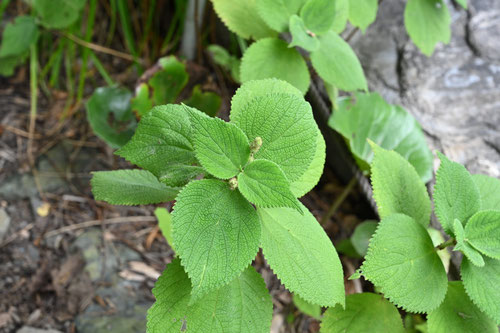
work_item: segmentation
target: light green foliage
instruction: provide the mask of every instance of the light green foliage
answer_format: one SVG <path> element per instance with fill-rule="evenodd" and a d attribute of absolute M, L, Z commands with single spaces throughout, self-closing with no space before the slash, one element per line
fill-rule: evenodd
<path fill-rule="evenodd" d="M 389 216 L 394 213 L 400 213 L 405 214 L 411 217 L 422 226 L 426 227 L 430 224 L 431 202 L 425 186 L 417 173 L 410 163 L 397 153 L 393 151 L 386 150 L 372 143 L 372 148 L 374 152 L 374 157 L 371 166 L 371 179 L 373 191 L 373 196 L 377 204 L 379 214 L 382 219 Z"/>
<path fill-rule="evenodd" d="M 457 245 L 454 247 L 454 251 L 461 251 L 470 261 L 470 262 L 479 267 L 483 267 L 485 263 L 484 262 L 483 258 L 479 252 L 469 244 L 467 239 L 465 237 L 465 232 L 462 224 L 459 220 L 455 219 L 453 225 L 453 229 L 456 239 Z"/>
<path fill-rule="evenodd" d="M 319 131 L 313 117 L 310 105 L 301 97 L 288 94 L 272 94 L 254 98 L 239 112 L 231 113 L 231 121 L 244 131 L 250 142 L 257 137 L 261 137 L 263 142 L 262 147 L 255 155 L 255 159 L 265 159 L 275 162 L 283 171 L 290 183 L 300 178 L 310 165 L 316 150 L 316 142 Z"/>
<path fill-rule="evenodd" d="M 471 217 L 465 228 L 465 237 L 467 238 L 467 242 L 485 255 L 496 259 L 500 259 L 500 211 L 490 210 L 480 211 Z"/>
<path fill-rule="evenodd" d="M 126 145 L 116 152 L 116 154 L 141 167 L 150 171 L 158 177 L 163 182 L 171 186 L 181 186 L 185 184 L 192 178 L 201 173 L 201 169 L 195 166 L 196 159 L 192 142 L 192 132 L 190 114 L 185 106 L 175 105 L 166 105 L 162 106 L 158 106 L 142 118 L 133 137 Z"/>
<path fill-rule="evenodd" d="M 335 32 L 331 31 L 319 38 L 320 42 L 320 48 L 316 51 L 311 53 L 311 59 L 313 66 L 323 80 L 332 85 L 346 91 L 363 90 L 367 90 L 367 83 L 359 60 L 350 46 L 339 36 Z"/>
<path fill-rule="evenodd" d="M 247 39 L 252 38 L 256 40 L 262 38 L 276 35 L 276 33 L 269 28 L 261 18 L 257 10 L 257 0 L 212 0 L 215 11 L 217 14 L 228 28 L 228 29 L 242 37 Z"/>
<path fill-rule="evenodd" d="M 297 15 L 294 15 L 290 17 L 289 27 L 290 25 L 290 31 L 292 38 L 292 40 L 288 47 L 298 46 L 310 52 L 316 51 L 319 47 L 319 41 L 316 36 L 312 36 L 312 35 L 308 33 L 307 29 L 304 24 L 303 20 Z"/>
<path fill-rule="evenodd" d="M 147 333 L 184 332 L 191 333 L 204 332 L 208 333 L 215 332 L 268 333 L 270 329 L 272 314 L 272 302 L 263 280 L 253 267 L 248 267 L 240 276 L 235 278 L 227 285 L 215 291 L 211 292 L 198 301 L 190 305 L 190 281 L 177 258 L 167 268 L 156 283 L 153 291 L 156 301 L 149 310 L 147 316 L 148 321 L 147 328 Z"/>
<path fill-rule="evenodd" d="M 299 89 L 304 94 L 307 92 L 310 82 L 309 72 L 306 63 L 304 59 L 297 50 L 293 48 L 289 48 L 285 41 L 275 38 L 266 38 L 253 43 L 246 51 L 242 59 L 240 71 L 242 83 L 252 80 L 264 79 L 273 77 L 279 79 L 287 81 Z"/>
<path fill-rule="evenodd" d="M 500 179 L 479 174 L 475 174 L 477 175 L 472 175 L 472 178 L 477 187 L 479 191 L 481 204 L 481 209 L 484 210 L 492 209 L 493 210 L 500 210 Z"/>
<path fill-rule="evenodd" d="M 370 240 L 376 229 L 378 225 L 377 221 L 372 221 L 368 220 L 363 222 L 357 226 L 353 233 L 351 237 L 351 241 L 354 248 L 359 255 L 363 257 L 366 255 Z"/>
<path fill-rule="evenodd" d="M 265 22 L 268 26 L 275 30 L 279 32 L 285 32 L 288 30 L 289 18 L 293 15 L 298 13 L 303 4 L 307 0 L 256 0 L 257 10 L 260 16 Z"/>
<path fill-rule="evenodd" d="M 435 213 L 444 230 L 450 235 L 453 235 L 452 230 L 452 226 L 455 219 L 457 219 L 465 225 L 470 217 L 480 209 L 480 196 L 479 191 L 471 176 L 464 166 L 458 163 L 451 161 L 442 154 L 438 152 L 438 156 L 441 160 L 441 164 L 436 174 L 436 181 L 433 194 L 435 206 Z"/>
<path fill-rule="evenodd" d="M 172 249 L 175 251 L 174 247 L 173 247 L 172 224 L 172 217 L 168 210 L 164 208 L 159 207 L 155 209 L 154 213 L 158 220 L 158 225 L 163 235 Z"/>
<path fill-rule="evenodd" d="M 378 8 L 378 0 L 349 0 L 349 20 L 351 24 L 355 26 L 360 28 L 363 33 L 369 25 L 375 21 Z"/>
<path fill-rule="evenodd" d="M 302 8 L 300 12 L 300 16 L 304 22 L 305 25 L 309 31 L 317 35 L 322 35 L 329 31 L 332 26 L 334 22 L 336 8 L 335 7 L 335 1 L 329 0 L 308 0 Z"/>
<path fill-rule="evenodd" d="M 91 182 L 93 194 L 96 200 L 100 200 L 105 201 L 111 204 L 120 205 L 140 205 L 164 202 L 173 200 L 177 194 L 179 190 L 178 188 L 171 188 L 159 182 L 155 176 L 146 170 L 126 170 L 104 171 L 94 172 Z"/>
<path fill-rule="evenodd" d="M 373 152 L 367 140 L 371 140 L 383 148 L 396 151 L 413 165 L 423 182 L 427 182 L 432 179 L 432 166 L 433 156 L 427 145 L 425 137 L 418 123 L 412 115 L 400 106 L 388 104 L 378 93 L 355 93 L 355 97 L 340 99 L 337 103 L 337 107 L 328 121 L 328 125 L 348 139 L 351 152 L 358 158 L 367 163 L 371 163 L 373 156 Z"/>
<path fill-rule="evenodd" d="M 311 303 L 307 301 L 306 301 L 299 296 L 294 294 L 293 297 L 293 301 L 298 310 L 303 313 L 316 319 L 320 319 L 321 315 L 321 308 L 319 305 Z"/>
<path fill-rule="evenodd" d="M 323 172 L 324 168 L 325 161 L 326 155 L 326 146 L 325 141 L 322 135 L 318 129 L 316 148 L 312 161 L 307 170 L 300 178 L 294 181 L 290 185 L 290 189 L 295 197 L 301 197 L 313 189 L 319 181 Z"/>
<path fill-rule="evenodd" d="M 189 183 L 179 194 L 173 212 L 173 235 L 175 248 L 182 261 L 182 263 L 191 279 L 193 287 L 192 296 L 193 301 L 198 299 L 205 294 L 226 284 L 240 274 L 250 263 L 256 255 L 260 241 L 261 229 L 256 211 L 237 190 L 230 190 L 228 184 L 217 180 L 200 180 Z"/>
<path fill-rule="evenodd" d="M 216 116 L 216 115 L 220 108 L 221 104 L 221 97 L 213 92 L 202 92 L 200 86 L 196 85 L 193 89 L 190 98 L 186 99 L 183 103 L 198 110 L 200 110 L 206 114 L 212 117 Z"/>
<path fill-rule="evenodd" d="M 465 9 L 467 9 L 467 0 L 454 0 L 459 4 Z"/>
<path fill-rule="evenodd" d="M 335 17 L 334 15 L 332 30 L 337 33 L 340 34 L 345 29 L 347 22 L 349 14 L 349 0 L 334 0 L 335 10 Z"/>
<path fill-rule="evenodd" d="M 2 35 L 0 50 L 0 61 L 9 56 L 21 56 L 29 51 L 30 45 L 34 44 L 38 40 L 39 32 L 35 22 L 35 18 L 30 16 L 17 16 L 14 21 L 6 25 Z"/>
<path fill-rule="evenodd" d="M 379 295 L 371 293 L 364 293 L 360 294 L 351 294 L 346 297 L 346 306 L 344 310 L 339 304 L 326 310 L 322 321 L 320 332 L 323 333 L 368 332 L 375 333 L 401 333 L 405 332 L 401 318 L 396 307 Z"/>
<path fill-rule="evenodd" d="M 116 87 L 102 87 L 96 89 L 86 104 L 87 116 L 89 122 L 95 134 L 100 138 L 108 143 L 112 148 L 119 148 L 126 144 L 132 136 L 136 127 L 136 121 L 131 109 L 130 101 L 131 97 L 131 93 L 127 89 Z"/>
<path fill-rule="evenodd" d="M 427 230 L 432 240 L 433 244 L 435 247 L 443 243 L 445 240 L 442 234 L 439 230 L 429 227 Z M 448 272 L 449 270 L 451 255 L 447 248 L 443 248 L 445 249 L 439 250 L 437 252 L 445 268 L 445 271 Z"/>
<path fill-rule="evenodd" d="M 207 46 L 207 50 L 211 53 L 213 61 L 217 64 L 221 66 L 230 72 L 232 77 L 235 82 L 240 82 L 240 59 L 232 55 L 224 48 L 215 44 Z"/>
<path fill-rule="evenodd" d="M 77 21 L 83 8 L 84 8 L 87 1 L 85 0 L 33 0 L 32 5 L 35 11 L 41 19 L 41 24 L 47 28 L 52 29 L 62 29 L 68 27 Z"/>
<path fill-rule="evenodd" d="M 428 327 L 429 333 L 443 333 L 456 332 L 479 333 L 498 333 L 498 329 L 494 322 L 489 318 L 474 305 L 468 297 L 461 282 L 459 281 L 450 281 L 448 284 L 448 290 L 444 302 L 435 310 L 428 315 Z"/>
<path fill-rule="evenodd" d="M 240 191 L 247 200 L 259 207 L 267 208 L 276 207 L 288 207 L 297 209 L 302 212 L 298 202 L 290 190 L 288 181 L 283 172 L 276 163 L 266 160 L 255 160 L 247 165 L 243 171 L 238 176 L 238 187 Z"/>
<path fill-rule="evenodd" d="M 376 232 L 370 242 L 369 248 L 361 269 L 362 274 L 378 288 L 384 295 L 397 305 L 410 312 L 430 312 L 439 306 L 445 297 L 447 286 L 447 276 L 442 263 L 434 248 L 432 241 L 426 229 L 412 218 L 402 214 L 393 214 L 382 219 Z"/>
<path fill-rule="evenodd" d="M 131 108 L 138 116 L 142 116 L 148 113 L 153 107 L 153 102 L 149 95 L 149 87 L 146 83 L 142 83 L 136 88 L 135 95 L 131 100 Z"/>
<path fill-rule="evenodd" d="M 188 82 L 189 78 L 187 71 L 186 73 L 185 65 L 173 56 L 160 58 L 159 62 L 162 69 L 152 76 L 148 83 L 152 91 L 152 99 L 153 105 L 160 105 L 174 102 L 179 94 Z"/>
<path fill-rule="evenodd" d="M 447 6 L 443 0 L 408 0 L 405 8 L 404 17 L 405 26 L 411 39 L 419 48 L 422 52 L 428 56 L 432 55 L 435 47 L 438 42 L 449 43 L 451 36 L 451 31 L 450 26 L 451 18 Z"/>
<path fill-rule="evenodd" d="M 476 305 L 500 326 L 500 260 L 496 260 L 488 257 L 484 257 L 485 265 L 482 267 L 478 267 L 472 264 L 464 256 L 461 266 L 461 275 L 464 286 L 467 293 L 474 303 Z"/>
<path fill-rule="evenodd" d="M 15 67 L 23 63 L 29 55 L 29 53 L 27 53 L 20 56 L 16 56 L 0 57 L 0 75 L 3 76 L 10 76 L 14 74 Z"/>
<path fill-rule="evenodd" d="M 218 178 L 224 179 L 228 179 L 235 176 L 241 171 L 248 161 L 250 154 L 250 149 L 247 137 L 238 127 L 231 123 L 226 122 L 219 118 L 211 118 L 207 116 L 197 117 L 192 119 L 194 136 L 193 140 L 196 156 L 200 163 L 209 173 Z"/>
<path fill-rule="evenodd" d="M 335 249 L 327 235 L 312 214 L 301 204 L 304 215 L 290 208 L 258 208 L 257 211 L 260 217 L 262 228 L 261 246 L 264 255 L 271 268 L 285 286 L 292 292 L 297 294 L 305 300 L 323 306 L 333 306 L 337 303 L 344 305 L 344 290 L 342 266 Z"/>

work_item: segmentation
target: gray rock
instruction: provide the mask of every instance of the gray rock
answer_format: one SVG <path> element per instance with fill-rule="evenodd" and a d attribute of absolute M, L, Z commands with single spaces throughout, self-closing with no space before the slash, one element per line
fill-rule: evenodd
<path fill-rule="evenodd" d="M 11 219 L 9 215 L 7 213 L 4 208 L 0 208 L 0 242 L 3 241 L 4 237 L 6 234 L 9 228 Z"/>
<path fill-rule="evenodd" d="M 50 329 L 43 329 L 35 328 L 27 326 L 23 326 L 21 329 L 17 330 L 17 333 L 61 333 L 61 332 L 56 330 Z"/>

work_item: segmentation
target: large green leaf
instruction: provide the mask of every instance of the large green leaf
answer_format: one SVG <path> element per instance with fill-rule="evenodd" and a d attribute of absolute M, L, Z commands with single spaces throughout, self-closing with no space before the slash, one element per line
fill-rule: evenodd
<path fill-rule="evenodd" d="M 372 143 L 372 148 L 374 152 L 374 157 L 371 166 L 371 179 L 373 191 L 373 196 L 377 204 L 378 211 L 381 218 L 384 218 L 394 213 L 401 213 L 409 216 L 426 228 L 430 224 L 431 202 L 425 186 L 413 166 L 399 154 L 393 151 L 386 150 Z"/>
<path fill-rule="evenodd" d="M 363 33 L 369 25 L 375 21 L 377 13 L 378 7 L 378 0 L 349 0 L 349 20 L 351 24 L 355 26 L 360 28 Z"/>
<path fill-rule="evenodd" d="M 34 44 L 37 41 L 39 34 L 38 28 L 35 22 L 35 18 L 30 16 L 17 16 L 14 21 L 6 25 L 2 35 L 0 50 L 0 58 L 4 58 L 12 56 L 16 57 L 21 56 L 27 52 L 29 52 L 30 45 Z"/>
<path fill-rule="evenodd" d="M 363 293 L 361 294 L 352 294 L 347 296 L 345 309 L 339 305 L 329 308 L 325 313 L 321 325 L 321 333 L 369 332 L 374 333 L 401 333 L 405 332 L 401 318 L 396 307 L 380 295 L 369 293 Z"/>
<path fill-rule="evenodd" d="M 255 160 L 247 165 L 243 171 L 238 176 L 238 187 L 240 191 L 247 200 L 259 207 L 267 208 L 276 207 L 288 207 L 297 209 L 301 211 L 299 204 L 290 189 L 289 183 L 283 172 L 276 163 L 266 160 Z"/>
<path fill-rule="evenodd" d="M 307 0 L 255 0 L 257 8 L 258 13 L 268 26 L 275 30 L 279 32 L 287 32 L 289 23 L 289 18 L 293 15 L 298 13 L 303 4 Z"/>
<path fill-rule="evenodd" d="M 226 284 L 240 274 L 244 268 L 248 266 L 254 258 L 258 250 L 261 232 L 261 228 L 257 214 L 254 208 L 238 191 L 230 189 L 227 183 L 216 180 L 200 180 L 191 182 L 179 193 L 173 212 L 173 236 L 175 249 L 182 260 L 182 263 L 191 279 L 193 287 L 192 296 L 194 301 L 207 293 L 217 289 Z"/>
<path fill-rule="evenodd" d="M 229 284 L 211 292 L 193 304 L 189 304 L 190 299 L 191 283 L 179 260 L 175 259 L 162 274 L 156 283 L 153 291 L 156 301 L 148 311 L 147 333 L 190 332 L 217 333 L 221 332 L 236 333 L 269 333 L 273 309 L 272 302 L 263 280 L 253 267 L 249 267 L 239 276 L 233 279 Z"/>
<path fill-rule="evenodd" d="M 425 227 L 410 217 L 402 214 L 393 214 L 382 219 L 376 232 L 370 242 L 367 254 L 361 268 L 362 274 L 377 287 L 387 297 L 395 304 L 410 312 L 430 312 L 439 306 L 445 297 L 447 286 L 447 276 L 443 265 L 435 249 L 431 239 Z"/>
<path fill-rule="evenodd" d="M 479 191 L 481 204 L 481 210 L 487 210 L 491 209 L 494 210 L 500 210 L 500 179 L 480 174 L 476 174 L 471 176 Z"/>
<path fill-rule="evenodd" d="M 163 182 L 172 186 L 181 186 L 185 184 L 191 179 L 202 172 L 201 168 L 196 166 L 197 162 L 192 142 L 192 127 L 190 114 L 185 106 L 170 104 L 156 107 L 142 118 L 132 139 L 116 153 L 118 155 L 139 166 L 152 172 Z"/>
<path fill-rule="evenodd" d="M 134 133 L 137 124 L 133 115 L 130 104 L 131 94 L 127 89 L 116 87 L 102 87 L 96 89 L 86 104 L 87 116 L 89 122 L 95 134 L 114 148 L 119 148 L 127 143 Z"/>
<path fill-rule="evenodd" d="M 474 248 L 470 245 L 465 237 L 465 232 L 462 223 L 457 219 L 455 219 L 453 225 L 453 229 L 456 239 L 456 246 L 454 247 L 454 251 L 461 251 L 469 260 L 473 264 L 480 267 L 484 266 L 484 260 L 481 254 Z"/>
<path fill-rule="evenodd" d="M 29 52 L 26 52 L 26 53 L 19 56 L 0 57 L 0 76 L 10 76 L 14 74 L 15 68 L 23 63 L 29 55 Z"/>
<path fill-rule="evenodd" d="M 182 90 L 186 85 L 189 79 L 189 76 L 183 63 L 173 56 L 160 58 L 159 62 L 162 69 L 154 74 L 148 82 L 149 87 L 152 91 L 152 99 L 153 105 L 161 105 L 169 103 L 174 103 Z"/>
<path fill-rule="evenodd" d="M 312 317 L 316 319 L 320 319 L 321 315 L 321 306 L 306 301 L 299 296 L 294 294 L 293 297 L 293 301 L 298 310 L 307 315 Z"/>
<path fill-rule="evenodd" d="M 450 281 L 448 284 L 448 289 L 444 302 L 427 316 L 429 333 L 443 333 L 456 332 L 479 333 L 498 333 L 498 329 L 495 323 L 475 306 L 468 297 L 461 282 L 459 281 Z"/>
<path fill-rule="evenodd" d="M 449 43 L 451 36 L 451 31 L 450 27 L 451 19 L 447 6 L 443 0 L 408 0 L 405 8 L 404 17 L 404 21 L 406 29 L 410 37 L 423 53 L 429 56 L 433 53 L 435 47 L 438 42 Z"/>
<path fill-rule="evenodd" d="M 250 142 L 257 137 L 261 137 L 263 143 L 260 149 L 255 155 L 255 159 L 265 159 L 275 162 L 283 171 L 290 182 L 297 180 L 304 174 L 311 163 L 316 150 L 316 142 L 319 131 L 314 119 L 310 105 L 301 97 L 288 94 L 273 94 L 265 96 L 256 97 L 239 112 L 231 113 L 231 121 L 244 131 Z"/>
<path fill-rule="evenodd" d="M 339 34 L 344 31 L 344 30 L 346 26 L 349 14 L 349 0 L 336 0 L 334 1 L 335 9 L 335 14 L 333 22 L 332 30 L 337 33 Z"/>
<path fill-rule="evenodd" d="M 357 226 L 353 233 L 351 237 L 351 242 L 354 248 L 359 255 L 363 257 L 366 255 L 371 237 L 373 236 L 378 225 L 379 224 L 375 221 L 368 220 L 363 222 Z"/>
<path fill-rule="evenodd" d="M 345 296 L 342 267 L 337 253 L 330 240 L 313 215 L 301 204 L 304 215 L 302 215 L 295 210 L 288 208 L 257 208 L 262 225 L 262 234 L 261 245 L 264 256 L 272 269 L 287 289 L 297 294 L 305 300 L 323 306 L 333 306 L 338 303 L 343 306 Z"/>
<path fill-rule="evenodd" d="M 275 38 L 265 38 L 254 43 L 248 48 L 243 56 L 241 64 L 241 79 L 243 83 L 252 80 L 271 78 L 275 78 L 285 80 L 301 90 L 304 95 L 307 91 L 310 83 L 310 77 L 306 62 L 299 52 L 293 48 L 289 48 L 285 41 Z"/>
<path fill-rule="evenodd" d="M 479 267 L 472 264 L 464 256 L 461 266 L 461 276 L 466 291 L 469 296 L 476 305 L 500 326 L 500 260 L 493 259 L 488 257 L 484 257 L 485 264 L 483 267 Z"/>
<path fill-rule="evenodd" d="M 451 161 L 442 154 L 438 152 L 441 163 L 436 175 L 436 181 L 433 194 L 435 207 L 435 213 L 444 230 L 450 235 L 453 235 L 452 226 L 455 219 L 457 219 L 465 225 L 470 217 L 480 209 L 480 196 L 479 191 L 468 171 L 461 164 Z"/>
<path fill-rule="evenodd" d="M 476 249 L 486 255 L 496 259 L 500 259 L 500 211 L 490 210 L 484 210 L 486 211 L 481 211 L 473 215 L 470 219 L 465 228 L 465 236 L 468 242 Z"/>
<path fill-rule="evenodd" d="M 276 35 L 276 33 L 268 27 L 258 14 L 256 0 L 211 0 L 213 4 L 215 11 L 225 25 L 233 32 L 244 38 L 250 39 L 248 38 L 258 39 Z"/>
<path fill-rule="evenodd" d="M 431 181 L 433 169 L 432 165 L 433 157 L 420 126 L 410 113 L 401 107 L 389 104 L 377 93 L 356 93 L 355 97 L 339 99 L 336 109 L 328 121 L 328 125 L 340 133 L 348 140 L 351 151 L 356 157 L 370 164 L 373 158 L 373 152 L 367 140 L 371 140 L 383 148 L 396 151 L 413 165 L 423 182 Z"/>
<path fill-rule="evenodd" d="M 77 21 L 87 1 L 85 0 L 33 0 L 32 3 L 33 7 L 38 15 L 40 16 L 42 25 L 50 29 L 62 29 L 68 27 Z"/>
<path fill-rule="evenodd" d="M 172 188 L 160 183 L 154 175 L 145 170 L 133 169 L 135 170 L 127 170 L 105 171 L 93 172 L 93 176 L 91 181 L 92 191 L 96 200 L 101 200 L 116 205 L 140 205 L 173 201 L 179 190 L 178 188 Z"/>
<path fill-rule="evenodd" d="M 290 17 L 289 26 L 290 24 L 290 32 L 292 37 L 292 41 L 290 42 L 289 47 L 298 46 L 310 52 L 316 51 L 319 47 L 319 41 L 317 37 L 310 34 L 307 29 L 302 19 L 298 15 L 294 15 Z"/>
<path fill-rule="evenodd" d="M 200 110 L 206 114 L 213 117 L 217 114 L 220 108 L 221 104 L 221 97 L 215 93 L 210 91 L 202 92 L 200 87 L 201 86 L 197 85 L 193 88 L 191 96 L 187 99 L 182 102 L 187 105 L 196 109 Z"/>
<path fill-rule="evenodd" d="M 309 31 L 317 35 L 321 35 L 329 31 L 332 26 L 334 22 L 336 8 L 335 1 L 327 0 L 308 0 L 302 8 L 300 12 L 300 16 L 304 22 L 305 25 Z"/>
<path fill-rule="evenodd" d="M 154 213 L 158 220 L 158 226 L 171 248 L 175 250 L 173 246 L 172 223 L 172 217 L 171 215 L 167 209 L 162 207 L 159 207 L 155 209 Z"/>
<path fill-rule="evenodd" d="M 342 90 L 348 91 L 361 90 L 367 90 L 367 85 L 363 70 L 358 58 L 350 46 L 338 35 L 335 32 L 331 31 L 319 38 L 320 42 L 320 48 L 316 51 L 311 53 L 311 59 L 313 67 L 318 73 L 320 77 L 328 83 Z"/>
<path fill-rule="evenodd" d="M 248 161 L 250 154 L 250 149 L 247 137 L 236 125 L 226 122 L 221 119 L 206 116 L 202 117 L 192 118 L 194 135 L 193 139 L 196 156 L 204 168 L 211 174 L 218 178 L 224 179 L 228 179 L 235 176 L 241 171 Z"/>

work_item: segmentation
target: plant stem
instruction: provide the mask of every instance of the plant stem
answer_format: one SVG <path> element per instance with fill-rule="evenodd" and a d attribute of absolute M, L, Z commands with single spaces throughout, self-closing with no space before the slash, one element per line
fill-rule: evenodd
<path fill-rule="evenodd" d="M 445 249 L 447 247 L 452 246 L 456 244 L 456 240 L 454 238 L 450 238 L 450 239 L 442 243 L 435 247 L 439 250 Z"/>
<path fill-rule="evenodd" d="M 102 64 L 95 54 L 95 53 L 91 51 L 90 54 L 90 56 L 97 70 L 109 86 L 113 86 L 115 84 L 113 80 L 110 76 L 108 72 L 107 72 Z"/>
<path fill-rule="evenodd" d="M 134 36 L 130 22 L 131 21 L 129 9 L 127 5 L 126 1 L 122 1 L 118 0 L 117 3 L 117 8 L 125 38 L 125 41 L 128 48 L 134 59 L 135 64 L 139 75 L 142 74 L 142 69 L 139 63 L 138 58 L 138 54 L 135 42 Z"/>
<path fill-rule="evenodd" d="M 323 225 L 333 216 L 343 202 L 347 197 L 357 183 L 357 179 L 354 175 L 344 189 L 340 196 L 334 201 L 332 205 L 328 211 L 322 218 L 320 221 L 320 224 Z"/>
<path fill-rule="evenodd" d="M 88 48 L 84 48 L 82 55 L 82 64 L 80 72 L 78 88 L 77 93 L 77 102 L 81 101 L 83 97 L 86 77 L 87 73 L 87 65 L 89 56 L 91 50 Z M 85 42 L 90 42 L 92 36 L 95 18 L 97 4 L 97 0 L 91 0 L 88 13 L 87 24 L 85 38 Z"/>

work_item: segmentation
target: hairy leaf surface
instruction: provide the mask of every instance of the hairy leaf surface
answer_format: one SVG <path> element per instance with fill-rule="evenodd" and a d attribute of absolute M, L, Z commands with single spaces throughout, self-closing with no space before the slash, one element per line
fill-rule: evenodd
<path fill-rule="evenodd" d="M 189 305 L 191 285 L 188 275 L 184 271 L 179 259 L 175 259 L 167 267 L 156 283 L 153 292 L 157 302 L 148 310 L 147 319 L 147 333 L 181 332 L 230 333 L 236 332 L 245 333 L 269 333 L 272 315 L 272 302 L 263 279 L 251 266 L 244 270 L 241 275 L 233 279 L 229 284 L 211 292 L 193 304 Z"/>
<path fill-rule="evenodd" d="M 297 14 L 302 6 L 307 0 L 256 0 L 256 4 L 258 13 L 268 26 L 275 30 L 279 32 L 286 32 L 288 29 L 289 19 L 292 15 Z"/>
<path fill-rule="evenodd" d="M 470 219 L 465 228 L 465 236 L 468 242 L 476 249 L 488 256 L 496 259 L 500 259 L 500 211 L 490 210 L 481 211 L 473 215 Z"/>
<path fill-rule="evenodd" d="M 310 75 L 305 60 L 295 48 L 289 48 L 285 41 L 275 38 L 265 38 L 254 43 L 248 48 L 243 56 L 241 64 L 241 79 L 243 83 L 252 80 L 271 78 L 275 78 L 284 80 L 292 84 L 305 94 L 309 88 L 310 80 Z"/>
<path fill-rule="evenodd" d="M 313 36 L 309 34 L 307 29 L 302 19 L 298 15 L 294 15 L 290 17 L 289 27 L 290 25 L 290 31 L 292 38 L 292 40 L 288 47 L 298 46 L 310 52 L 316 51 L 319 47 L 319 41 L 316 36 Z"/>
<path fill-rule="evenodd" d="M 426 227 L 430 224 L 431 202 L 425 186 L 416 171 L 409 162 L 396 152 L 383 149 L 375 144 L 371 144 L 374 152 L 374 156 L 371 168 L 371 179 L 373 190 L 373 196 L 377 204 L 379 214 L 382 219 L 394 213 L 402 213 L 408 215 L 423 226 Z"/>
<path fill-rule="evenodd" d="M 322 35 L 329 31 L 332 26 L 334 22 L 336 6 L 335 5 L 335 1 L 327 0 L 308 0 L 302 8 L 300 12 L 300 16 L 308 30 L 317 35 Z"/>
<path fill-rule="evenodd" d="M 500 210 L 500 179 L 480 174 L 476 174 L 471 176 L 479 191 L 481 204 L 481 210 Z"/>
<path fill-rule="evenodd" d="M 462 223 L 458 219 L 454 219 L 453 228 L 456 239 L 457 244 L 454 248 L 454 251 L 460 251 L 468 258 L 470 262 L 477 266 L 482 267 L 485 265 L 484 260 L 481 254 L 474 248 L 470 245 L 465 237 L 465 232 Z"/>
<path fill-rule="evenodd" d="M 447 286 L 447 277 L 444 267 L 424 226 L 408 216 L 401 214 L 393 214 L 382 219 L 376 232 L 370 242 L 367 254 L 361 269 L 363 275 L 377 287 L 387 297 L 395 304 L 410 312 L 428 312 L 436 309 L 445 297 Z"/>
<path fill-rule="evenodd" d="M 290 208 L 257 208 L 262 224 L 262 234 L 261 245 L 265 258 L 274 272 L 289 291 L 297 294 L 305 300 L 323 306 L 332 306 L 338 303 L 344 305 L 344 290 L 342 266 L 337 253 L 330 240 L 320 225 L 311 213 L 301 204 L 304 215 Z"/>
<path fill-rule="evenodd" d="M 261 228 L 256 211 L 248 201 L 236 190 L 230 190 L 228 184 L 217 180 L 200 180 L 189 183 L 179 194 L 173 212 L 173 233 L 174 245 L 191 280 L 193 287 L 192 295 L 193 301 L 198 299 L 205 294 L 226 284 L 241 273 L 243 269 L 249 265 L 257 253 L 261 232 Z"/>
<path fill-rule="evenodd" d="M 378 333 L 401 333 L 405 332 L 402 321 L 397 308 L 382 296 L 372 293 L 363 293 L 359 294 L 351 294 L 346 297 L 346 306 L 344 310 L 339 304 L 326 310 L 322 321 L 320 332 L 325 333 L 365 332 Z"/>
<path fill-rule="evenodd" d="M 126 170 L 104 171 L 92 172 L 93 176 L 91 180 L 92 190 L 95 199 L 105 201 L 111 204 L 120 205 L 139 205 L 165 202 L 174 200 L 180 188 L 175 188 L 169 187 L 162 183 L 151 173 L 145 170 L 134 169 L 132 170 Z"/>
<path fill-rule="evenodd" d="M 351 24 L 355 26 L 360 28 L 363 33 L 364 33 L 367 27 L 375 21 L 377 13 L 378 7 L 378 0 L 349 0 L 349 20 Z"/>

